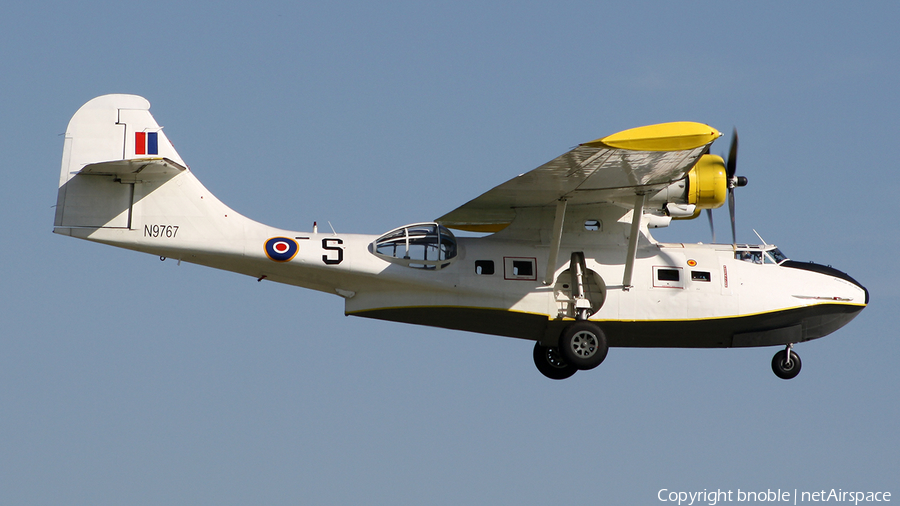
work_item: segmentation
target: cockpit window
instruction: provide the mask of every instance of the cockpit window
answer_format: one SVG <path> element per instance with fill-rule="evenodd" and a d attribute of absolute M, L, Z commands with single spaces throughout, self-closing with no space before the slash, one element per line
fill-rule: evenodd
<path fill-rule="evenodd" d="M 745 261 L 757 264 L 763 264 L 763 251 L 735 251 L 735 258 L 739 260 Z"/>
<path fill-rule="evenodd" d="M 766 252 L 772 259 L 776 264 L 780 264 L 784 261 L 788 259 L 777 247 Z"/>
<path fill-rule="evenodd" d="M 373 244 L 373 250 L 375 254 L 387 260 L 414 268 L 431 269 L 441 269 L 449 265 L 457 254 L 457 244 L 455 236 L 446 228 L 436 223 L 421 223 L 404 226 L 391 231 L 378 238 Z"/>
<path fill-rule="evenodd" d="M 763 245 L 763 246 L 738 245 L 735 254 L 735 259 L 749 262 L 757 264 L 780 264 L 788 258 L 776 247 Z"/>

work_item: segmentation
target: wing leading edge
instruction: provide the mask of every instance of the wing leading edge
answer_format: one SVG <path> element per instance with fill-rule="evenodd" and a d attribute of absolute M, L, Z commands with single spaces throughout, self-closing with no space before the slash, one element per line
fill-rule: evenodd
<path fill-rule="evenodd" d="M 636 195 L 650 193 L 683 178 L 713 141 L 723 134 L 708 125 L 691 122 L 674 122 L 635 128 L 582 144 L 539 167 L 499 185 L 436 220 L 447 227 L 476 232 L 494 232 L 504 229 L 515 217 L 517 208 L 553 206 L 561 199 L 565 199 L 571 204 L 585 204 L 611 202 L 633 205 Z"/>

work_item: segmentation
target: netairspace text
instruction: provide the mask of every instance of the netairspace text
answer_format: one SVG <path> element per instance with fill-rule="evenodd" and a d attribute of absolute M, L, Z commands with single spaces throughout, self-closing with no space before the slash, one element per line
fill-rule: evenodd
<path fill-rule="evenodd" d="M 841 489 L 836 489 L 812 491 L 784 490 L 747 491 L 740 489 L 736 491 L 718 489 L 714 490 L 690 491 L 676 491 L 664 488 L 659 490 L 657 497 L 660 502 L 670 502 L 675 503 L 679 506 L 691 506 L 697 504 L 706 504 L 713 506 L 719 503 L 730 502 L 783 502 L 792 504 L 825 502 L 848 503 L 854 504 L 874 502 L 891 502 L 891 493 L 882 491 L 845 491 Z"/>

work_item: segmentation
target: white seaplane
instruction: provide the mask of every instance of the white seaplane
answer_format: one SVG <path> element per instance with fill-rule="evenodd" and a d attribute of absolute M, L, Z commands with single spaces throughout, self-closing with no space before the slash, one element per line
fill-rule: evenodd
<path fill-rule="evenodd" d="M 99 96 L 83 105 L 70 120 L 65 136 L 54 232 L 88 240 L 338 295 L 344 299 L 346 314 L 350 315 L 534 340 L 533 360 L 541 374 L 559 380 L 600 365 L 610 346 L 704 348 L 783 346 L 771 360 L 777 377 L 789 379 L 800 373 L 801 361 L 791 346 L 830 334 L 851 321 L 868 303 L 868 291 L 850 276 L 829 266 L 791 261 L 774 245 L 735 244 L 733 188 L 746 184 L 746 178 L 735 176 L 737 140 L 734 136 L 727 161 L 708 150 L 721 133 L 711 127 L 690 121 L 639 127 L 585 143 L 527 173 L 519 175 L 433 221 L 406 225 L 376 236 L 313 231 L 301 232 L 269 227 L 238 214 L 213 196 L 192 173 L 149 112 L 150 102 L 136 95 Z M 732 244 L 659 243 L 649 230 L 722 206 L 727 200 L 731 211 Z M 476 237 L 456 237 L 450 229 L 485 233 Z"/>

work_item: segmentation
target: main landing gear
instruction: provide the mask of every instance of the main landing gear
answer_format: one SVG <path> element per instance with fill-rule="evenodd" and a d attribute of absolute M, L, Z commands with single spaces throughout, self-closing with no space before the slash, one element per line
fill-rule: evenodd
<path fill-rule="evenodd" d="M 608 345 L 605 335 L 597 325 L 588 321 L 577 321 L 565 329 L 560 337 L 558 347 L 547 347 L 536 341 L 534 351 L 534 362 L 539 371 L 550 379 L 565 379 L 572 376 L 579 370 L 588 370 L 597 367 L 605 358 L 608 352 Z"/>
<path fill-rule="evenodd" d="M 553 379 L 564 379 L 570 377 L 579 370 L 588 370 L 597 367 L 605 358 L 608 352 L 608 345 L 606 337 L 601 328 L 587 319 L 598 311 L 604 302 L 606 289 L 602 278 L 595 272 L 587 268 L 584 252 L 572 252 L 569 268 L 560 275 L 555 286 L 556 298 L 560 310 L 559 318 L 574 317 L 576 321 L 563 329 L 556 346 L 546 346 L 537 341 L 534 350 L 534 361 L 539 371 L 547 377 Z"/>
<path fill-rule="evenodd" d="M 775 375 L 782 379 L 791 379 L 797 376 L 801 369 L 801 361 L 798 355 L 792 349 L 792 344 L 788 344 L 785 349 L 780 351 L 775 354 L 772 360 L 772 368 Z"/>

